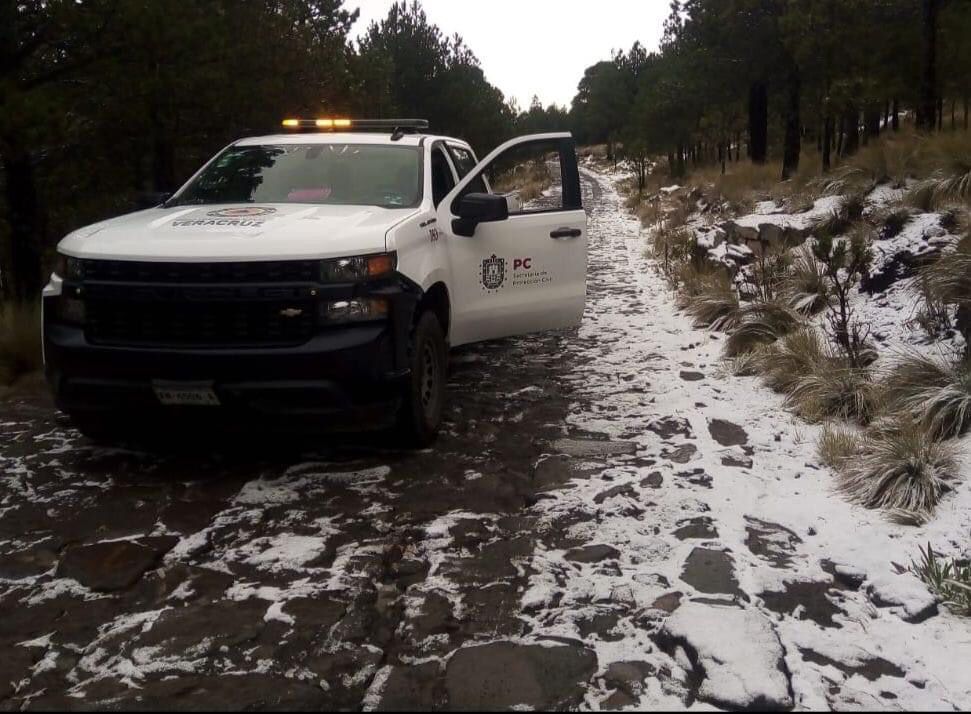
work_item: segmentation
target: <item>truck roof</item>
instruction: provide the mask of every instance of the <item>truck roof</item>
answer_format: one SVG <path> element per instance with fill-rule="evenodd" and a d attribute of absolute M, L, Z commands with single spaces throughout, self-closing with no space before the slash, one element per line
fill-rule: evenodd
<path fill-rule="evenodd" d="M 311 132 L 278 134 L 244 138 L 235 142 L 236 146 L 249 146 L 269 144 L 291 145 L 302 144 L 319 144 L 342 143 L 408 146 L 418 147 L 423 139 L 443 140 L 467 146 L 467 142 L 449 137 L 420 134 L 406 134 L 393 142 L 389 132 L 371 132 Z"/>

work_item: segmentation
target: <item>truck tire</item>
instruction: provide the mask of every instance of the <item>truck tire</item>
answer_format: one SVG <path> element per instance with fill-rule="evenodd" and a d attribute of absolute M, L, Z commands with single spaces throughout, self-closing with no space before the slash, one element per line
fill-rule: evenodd
<path fill-rule="evenodd" d="M 447 348 L 442 327 L 434 313 L 426 311 L 420 317 L 412 333 L 409 351 L 410 363 L 410 374 L 403 387 L 402 403 L 398 415 L 398 432 L 403 444 L 409 448 L 424 448 L 435 442 L 442 415 L 447 377 Z"/>

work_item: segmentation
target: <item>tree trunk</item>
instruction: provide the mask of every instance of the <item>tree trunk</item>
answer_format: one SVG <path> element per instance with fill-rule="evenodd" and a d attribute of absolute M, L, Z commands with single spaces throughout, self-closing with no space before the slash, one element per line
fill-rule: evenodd
<path fill-rule="evenodd" d="M 944 101 L 942 97 L 938 97 L 936 111 L 937 131 L 943 131 Z"/>
<path fill-rule="evenodd" d="M 830 108 L 827 106 L 824 122 L 824 129 L 822 163 L 822 169 L 825 174 L 831 170 L 831 152 L 834 129 L 834 120 Z"/>
<path fill-rule="evenodd" d="M 42 289 L 41 260 L 45 221 L 41 206 L 31 154 L 15 137 L 4 137 L 0 142 L 0 154 L 5 170 L 4 193 L 10 230 L 10 265 L 4 267 L 0 279 L 8 296 L 19 302 L 27 302 L 37 299 Z"/>
<path fill-rule="evenodd" d="M 964 101 L 964 129 L 966 132 L 969 128 L 969 97 L 965 94 Z"/>
<path fill-rule="evenodd" d="M 800 160 L 801 138 L 800 103 L 801 79 L 798 68 L 794 67 L 790 71 L 787 84 L 787 101 L 785 122 L 784 151 L 782 173 L 782 180 L 786 180 L 792 177 L 798 170 Z"/>
<path fill-rule="evenodd" d="M 859 113 L 855 105 L 851 104 L 847 108 L 844 114 L 844 130 L 845 136 L 841 156 L 849 156 L 854 154 L 858 150 L 860 142 L 859 123 Z"/>
<path fill-rule="evenodd" d="M 956 99 L 952 98 L 951 105 L 951 131 L 956 131 L 957 126 L 956 121 Z"/>
<path fill-rule="evenodd" d="M 736 163 L 740 161 L 741 132 L 735 132 L 735 155 L 734 160 Z"/>
<path fill-rule="evenodd" d="M 900 124 L 899 119 L 899 99 L 895 97 L 892 101 L 892 115 L 891 120 L 893 132 L 899 131 Z"/>
<path fill-rule="evenodd" d="M 753 163 L 762 164 L 767 160 L 768 142 L 768 94 L 767 87 L 764 81 L 757 81 L 750 86 L 748 114 L 749 114 L 749 156 Z"/>
<path fill-rule="evenodd" d="M 919 104 L 917 114 L 917 128 L 924 131 L 933 131 L 936 123 L 937 93 L 937 49 L 938 19 L 940 0 L 922 0 L 922 41 L 921 64 L 919 91 Z"/>
<path fill-rule="evenodd" d="M 865 127 L 867 140 L 878 138 L 880 133 L 880 109 L 878 105 L 874 104 L 868 104 L 865 113 Z"/>
<path fill-rule="evenodd" d="M 719 159 L 721 166 L 721 174 L 725 176 L 727 168 L 727 159 L 731 151 L 731 147 L 729 141 L 723 140 L 719 146 Z"/>

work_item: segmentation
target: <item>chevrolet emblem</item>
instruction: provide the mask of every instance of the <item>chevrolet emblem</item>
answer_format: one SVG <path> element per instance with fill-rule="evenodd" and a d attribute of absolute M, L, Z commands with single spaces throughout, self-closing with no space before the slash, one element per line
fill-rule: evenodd
<path fill-rule="evenodd" d="M 286 318 L 293 318 L 301 316 L 304 313 L 304 309 L 294 308 L 288 308 L 280 310 L 279 315 Z"/>

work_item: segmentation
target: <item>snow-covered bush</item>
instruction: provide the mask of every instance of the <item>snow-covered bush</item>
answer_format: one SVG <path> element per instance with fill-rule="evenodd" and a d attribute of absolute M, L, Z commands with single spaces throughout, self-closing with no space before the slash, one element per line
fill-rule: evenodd
<path fill-rule="evenodd" d="M 726 357 L 736 357 L 772 343 L 799 328 L 805 323 L 802 316 L 782 301 L 748 303 L 742 306 L 739 324 L 726 341 L 725 352 Z"/>
<path fill-rule="evenodd" d="M 796 385 L 802 376 L 817 369 L 820 365 L 828 360 L 826 347 L 818 331 L 811 328 L 797 330 L 787 335 L 773 344 L 756 353 L 758 372 L 762 374 L 764 382 L 775 391 L 788 394 Z"/>
<path fill-rule="evenodd" d="M 878 389 L 870 370 L 865 367 L 856 367 L 837 357 L 829 357 L 815 363 L 812 370 L 799 376 L 791 386 L 786 402 L 798 415 L 810 422 L 817 422 L 830 418 L 854 420 L 866 425 L 874 416 L 878 406 Z"/>
<path fill-rule="evenodd" d="M 955 363 L 943 357 L 932 357 L 913 352 L 898 361 L 890 371 L 884 383 L 884 388 L 887 398 L 888 408 L 904 412 L 921 425 L 935 438 L 944 439 L 961 435 L 971 429 L 971 361 L 965 359 Z"/>
<path fill-rule="evenodd" d="M 867 345 L 868 327 L 856 321 L 850 298 L 851 292 L 867 272 L 872 261 L 872 229 L 862 223 L 856 223 L 848 237 L 835 238 L 826 231 L 818 233 L 813 244 L 813 254 L 824 267 L 834 298 L 827 314 L 829 334 L 834 344 L 845 356 L 853 367 L 862 367 L 873 362 L 872 349 Z"/>
<path fill-rule="evenodd" d="M 964 336 L 968 356 L 971 356 L 971 247 L 966 240 L 961 243 L 957 251 L 943 256 L 922 271 L 923 288 L 932 306 L 934 302 L 957 307 L 957 326 Z"/>
<path fill-rule="evenodd" d="M 940 499 L 959 475 L 959 464 L 954 443 L 938 441 L 918 423 L 903 418 L 890 420 L 868 430 L 862 438 L 858 453 L 842 462 L 837 468 L 838 486 L 850 501 L 868 508 L 885 509 L 891 517 L 904 522 L 921 523 L 929 519 Z"/>
<path fill-rule="evenodd" d="M 738 325 L 741 318 L 741 310 L 737 291 L 725 271 L 720 271 L 696 276 L 694 285 L 687 288 L 679 294 L 678 303 L 694 320 L 695 326 L 708 328 L 717 331 L 734 329 Z"/>
<path fill-rule="evenodd" d="M 784 285 L 783 291 L 788 304 L 797 311 L 806 315 L 813 315 L 828 307 L 830 299 L 830 287 L 825 272 L 825 267 L 815 256 L 809 246 L 804 245 L 797 251 Z"/>
<path fill-rule="evenodd" d="M 859 453 L 860 443 L 860 438 L 857 433 L 844 428 L 828 425 L 823 431 L 818 441 L 817 447 L 821 461 L 826 465 L 835 470 L 839 469 L 849 460 Z"/>

